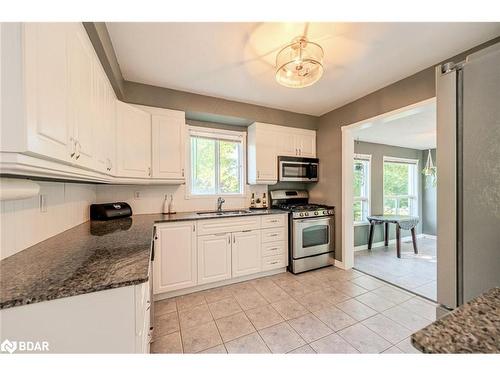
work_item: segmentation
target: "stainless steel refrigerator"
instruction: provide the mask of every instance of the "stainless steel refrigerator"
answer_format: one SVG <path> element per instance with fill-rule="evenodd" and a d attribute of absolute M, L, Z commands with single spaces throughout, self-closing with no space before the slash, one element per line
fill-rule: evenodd
<path fill-rule="evenodd" d="M 492 287 L 500 286 L 500 42 L 485 49 L 470 55 L 462 62 L 452 62 L 436 67 L 437 120 L 437 216 L 438 220 L 437 237 L 437 299 L 440 304 L 452 308 L 462 304 Z"/>

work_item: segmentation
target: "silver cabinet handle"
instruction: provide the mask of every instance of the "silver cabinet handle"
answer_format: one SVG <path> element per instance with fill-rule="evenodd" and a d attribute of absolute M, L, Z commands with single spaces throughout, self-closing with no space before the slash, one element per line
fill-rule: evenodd
<path fill-rule="evenodd" d="M 274 262 L 270 262 L 270 264 L 276 264 L 279 262 L 277 261 L 272 261 Z"/>
<path fill-rule="evenodd" d="M 81 154 L 81 145 L 79 141 L 77 139 L 76 144 L 77 145 L 78 145 L 77 149 L 78 151 L 75 158 L 77 161 L 80 158 Z"/>
<path fill-rule="evenodd" d="M 151 177 L 151 167 L 148 167 L 148 176 Z"/>
<path fill-rule="evenodd" d="M 269 237 L 276 237 L 279 235 L 275 233 L 274 234 L 270 234 Z"/>
<path fill-rule="evenodd" d="M 260 171 L 257 171 L 257 178 L 260 178 Z"/>
<path fill-rule="evenodd" d="M 193 224 L 193 232 L 195 232 L 195 224 Z"/>
<path fill-rule="evenodd" d="M 184 169 L 184 167 L 181 171 L 182 176 L 183 178 L 185 174 Z"/>
<path fill-rule="evenodd" d="M 232 243 L 231 242 L 231 236 L 228 236 L 228 244 Z"/>
<path fill-rule="evenodd" d="M 71 136 L 70 140 L 72 147 L 72 152 L 70 153 L 70 157 L 73 158 L 75 156 L 76 152 L 76 140 L 72 137 Z"/>
<path fill-rule="evenodd" d="M 279 249 L 276 247 L 272 248 L 267 249 L 270 251 L 274 251 Z"/>
<path fill-rule="evenodd" d="M 270 220 L 269 222 L 274 223 L 280 222 L 278 221 L 280 220 L 272 219 L 274 220 Z"/>
<path fill-rule="evenodd" d="M 236 241 L 236 238 L 234 234 L 233 236 L 233 243 L 237 242 Z"/>

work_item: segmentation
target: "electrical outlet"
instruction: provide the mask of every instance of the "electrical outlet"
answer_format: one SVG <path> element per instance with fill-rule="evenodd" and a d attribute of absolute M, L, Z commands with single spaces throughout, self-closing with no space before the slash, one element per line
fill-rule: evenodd
<path fill-rule="evenodd" d="M 40 212 L 44 213 L 47 212 L 46 197 L 46 195 L 44 194 L 40 194 L 39 197 L 39 206 Z"/>
<path fill-rule="evenodd" d="M 141 195 L 140 191 L 135 191 L 134 194 L 134 199 L 137 200 L 141 199 Z"/>

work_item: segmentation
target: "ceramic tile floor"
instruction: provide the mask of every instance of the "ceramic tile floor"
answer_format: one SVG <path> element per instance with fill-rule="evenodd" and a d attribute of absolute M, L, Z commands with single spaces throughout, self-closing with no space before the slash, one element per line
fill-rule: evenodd
<path fill-rule="evenodd" d="M 428 238 L 419 238 L 417 241 L 418 254 L 414 254 L 411 241 L 402 241 L 402 254 L 401 258 L 397 258 L 395 244 L 374 248 L 371 251 L 365 250 L 355 252 L 355 262 L 354 267 L 358 270 L 386 281 L 416 294 L 430 299 L 436 301 L 437 286 L 436 279 L 437 272 L 436 253 L 436 240 Z"/>
<path fill-rule="evenodd" d="M 150 351 L 154 353 L 416 353 L 409 340 L 411 334 L 435 320 L 435 305 L 429 301 L 380 281 L 355 270 L 346 271 L 331 267 L 294 276 L 289 272 L 155 302 L 155 337 Z"/>

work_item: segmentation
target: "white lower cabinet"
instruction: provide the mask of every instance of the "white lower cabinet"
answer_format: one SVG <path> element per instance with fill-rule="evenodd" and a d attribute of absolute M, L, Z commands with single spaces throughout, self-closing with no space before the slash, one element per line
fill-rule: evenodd
<path fill-rule="evenodd" d="M 36 303 L 19 306 L 0 310 L 0 319 L 2 326 L 0 333 L 0 340 L 8 339 L 14 341 L 48 342 L 49 353 L 53 354 L 62 353 L 99 353 L 103 354 L 120 353 L 149 353 L 151 335 L 150 324 L 151 303 L 149 289 L 149 280 L 141 284 L 126 286 Z"/>
<path fill-rule="evenodd" d="M 231 278 L 231 234 L 227 233 L 199 236 L 197 242 L 198 246 L 197 250 L 198 254 L 198 284 L 204 284 L 229 279 Z"/>
<path fill-rule="evenodd" d="M 287 237 L 288 221 L 288 214 L 242 216 L 231 218 L 206 219 L 195 221 L 163 223 L 156 225 L 154 275 L 154 294 L 164 294 L 163 298 L 187 293 L 206 288 L 208 284 L 220 285 L 224 283 L 230 283 L 255 274 L 257 278 L 261 272 L 282 269 L 287 266 L 288 254 L 288 241 Z"/>
<path fill-rule="evenodd" d="M 171 223 L 159 224 L 156 226 L 154 273 L 154 293 L 157 294 L 190 287 L 197 285 L 197 260 L 196 237 L 196 227 L 195 222 L 189 221 L 180 221 Z"/>
<path fill-rule="evenodd" d="M 248 231 L 233 233 L 232 236 L 232 277 L 238 277 L 260 272 L 261 270 L 261 230 L 254 230 L 252 231 Z"/>

